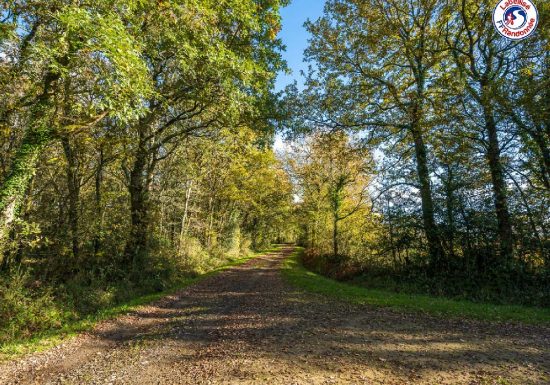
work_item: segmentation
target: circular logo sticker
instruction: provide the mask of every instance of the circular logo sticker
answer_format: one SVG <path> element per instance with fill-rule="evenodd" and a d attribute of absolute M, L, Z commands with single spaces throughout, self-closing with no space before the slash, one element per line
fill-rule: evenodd
<path fill-rule="evenodd" d="M 538 23 L 538 13 L 536 8 L 531 0 L 502 0 L 496 6 L 493 13 L 493 22 L 495 27 L 500 34 L 505 37 L 512 40 L 521 40 L 531 35 L 535 30 Z"/>

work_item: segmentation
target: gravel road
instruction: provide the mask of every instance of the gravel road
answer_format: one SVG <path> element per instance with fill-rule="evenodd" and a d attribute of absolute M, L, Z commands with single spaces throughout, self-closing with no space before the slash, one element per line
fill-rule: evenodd
<path fill-rule="evenodd" d="M 298 291 L 285 282 L 279 271 L 281 260 L 293 251 L 291 246 L 279 252 L 268 254 L 209 278 L 176 294 L 117 319 L 102 323 L 93 330 L 68 341 L 55 348 L 0 365 L 0 384 L 193 384 L 452 384 L 507 385 L 550 384 L 550 329 L 500 323 L 486 323 L 468 320 L 446 319 L 337 302 L 323 297 Z"/>

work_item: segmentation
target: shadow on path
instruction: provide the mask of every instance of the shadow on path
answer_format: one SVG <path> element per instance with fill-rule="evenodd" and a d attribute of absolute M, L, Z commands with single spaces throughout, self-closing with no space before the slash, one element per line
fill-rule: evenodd
<path fill-rule="evenodd" d="M 68 384 L 172 384 L 243 383 L 320 384 L 333 383 L 390 384 L 490 384 L 500 378 L 518 384 L 550 384 L 550 329 L 527 326 L 440 318 L 338 302 L 319 296 L 300 292 L 287 284 L 280 276 L 280 262 L 294 250 L 286 246 L 281 253 L 271 253 L 240 266 L 210 277 L 187 289 L 119 319 L 104 323 L 79 341 L 60 348 L 60 356 L 38 365 L 24 365 L 11 372 L 19 378 L 0 379 L 15 384 L 39 383 Z"/>

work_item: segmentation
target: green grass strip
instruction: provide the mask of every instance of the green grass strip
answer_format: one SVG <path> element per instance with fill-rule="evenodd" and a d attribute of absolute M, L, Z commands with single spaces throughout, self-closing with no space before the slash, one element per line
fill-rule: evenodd
<path fill-rule="evenodd" d="M 425 295 L 398 293 L 382 290 L 365 288 L 336 281 L 310 271 L 301 264 L 301 256 L 304 250 L 299 248 L 283 262 L 283 274 L 291 285 L 308 291 L 347 301 L 352 303 L 394 308 L 404 310 L 420 312 L 438 316 L 463 317 L 495 322 L 502 321 L 517 321 L 529 324 L 550 325 L 550 309 L 512 305 L 499 305 L 459 300 L 455 300 Z"/>
<path fill-rule="evenodd" d="M 141 296 L 124 303 L 108 308 L 99 311 L 82 319 L 67 323 L 59 328 L 42 332 L 30 338 L 13 341 L 0 346 L 0 361 L 10 360 L 24 354 L 42 351 L 52 347 L 81 333 L 90 330 L 99 322 L 105 320 L 112 319 L 135 310 L 141 306 L 154 302 L 164 297 L 179 291 L 208 277 L 219 273 L 232 267 L 243 264 L 248 261 L 261 255 L 280 250 L 281 246 L 275 246 L 268 249 L 257 252 L 244 257 L 231 260 L 226 264 L 206 273 L 193 278 L 184 279 L 174 287 L 162 292 Z"/>

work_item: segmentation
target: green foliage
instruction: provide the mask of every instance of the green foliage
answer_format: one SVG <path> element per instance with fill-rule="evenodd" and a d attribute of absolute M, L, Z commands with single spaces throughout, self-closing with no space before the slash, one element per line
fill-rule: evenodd
<path fill-rule="evenodd" d="M 378 218 L 370 209 L 371 204 L 368 193 L 374 173 L 372 158 L 368 149 L 364 147 L 358 139 L 341 132 L 311 135 L 299 142 L 287 156 L 290 169 L 300 194 L 300 202 L 295 206 L 300 228 L 300 242 L 313 253 L 331 256 L 335 260 L 347 260 L 363 253 L 370 248 L 369 242 L 376 241 L 376 233 L 380 226 Z"/>
<path fill-rule="evenodd" d="M 32 288 L 32 285 L 40 285 L 40 282 L 33 282 L 28 275 L 17 272 L 8 280 L 3 278 L 0 282 L 0 345 L 15 338 L 28 337 L 36 332 L 60 326 L 60 323 L 64 315 L 60 309 L 53 296 L 52 290 L 48 288 L 36 287 Z"/>
<path fill-rule="evenodd" d="M 269 244 L 282 234 L 292 210 L 292 184 L 268 144 L 273 139 L 274 123 L 268 118 L 277 114 L 273 87 L 276 73 L 285 67 L 280 55 L 281 42 L 276 37 L 280 24 L 279 9 L 286 1 L 212 1 L 100 0 L 91 2 L 53 1 L 10 1 L 0 6 L 2 20 L 0 34 L 0 184 L 0 274 L 12 304 L 28 295 L 28 300 L 8 313 L 13 320 L 9 326 L 4 319 L 2 326 L 13 331 L 1 336 L 2 341 L 27 336 L 52 326 L 51 322 L 66 324 L 139 295 L 166 290 L 179 282 L 211 270 Z M 12 276 L 16 270 L 26 271 L 25 283 Z M 50 318 L 34 305 L 56 310 Z M 35 317 L 36 326 L 24 320 Z M 29 282 L 41 282 L 36 288 Z"/>
<path fill-rule="evenodd" d="M 512 304 L 530 306 L 548 307 L 550 303 L 550 288 L 547 284 L 548 278 L 543 274 L 535 274 L 519 270 L 515 270 L 506 272 L 501 269 L 488 272 L 475 272 L 462 271 L 440 272 L 435 275 L 428 275 L 424 267 L 414 265 L 396 271 L 392 266 L 373 262 L 366 262 L 360 258 L 352 259 L 335 258 L 331 255 L 316 254 L 314 250 L 308 250 L 302 259 L 303 264 L 309 269 L 324 276 L 347 283 L 367 288 L 394 292 L 399 293 L 422 294 L 459 300 L 496 304 Z"/>
<path fill-rule="evenodd" d="M 311 64 L 303 91 L 289 86 L 286 103 L 290 137 L 326 136 L 337 139 L 344 134 L 359 138 L 367 161 L 370 153 L 375 156 L 368 186 L 369 211 L 339 225 L 333 210 L 342 202 L 341 188 L 328 177 L 322 180 L 312 172 L 298 179 L 301 184 L 300 240 L 308 249 L 306 261 L 324 274 L 341 278 L 365 277 L 365 281 L 380 280 L 382 284 L 402 290 L 460 298 L 548 306 L 550 256 L 549 205 L 550 171 L 548 94 L 548 23 L 542 21 L 536 34 L 517 43 L 501 38 L 492 24 L 493 3 L 489 1 L 388 1 L 328 0 L 322 18 L 305 24 L 312 36 L 305 57 Z M 324 169 L 313 161 L 309 161 L 314 171 Z M 349 173 L 354 165 L 343 163 Z M 547 12 L 547 6 L 541 5 L 541 13 Z M 341 241 L 344 251 L 336 250 Z"/>
<path fill-rule="evenodd" d="M 179 278 L 169 281 L 155 282 L 163 285 L 162 289 L 154 288 L 154 278 L 147 274 L 143 277 L 147 282 L 137 287 L 128 282 L 115 285 L 98 277 L 91 282 L 91 287 L 86 285 L 84 277 L 79 277 L 61 288 L 47 288 L 36 286 L 37 282 L 33 283 L 28 275 L 19 274 L 0 283 L 0 360 L 20 354 L 44 349 L 77 333 L 91 329 L 97 322 L 124 314 L 141 306 L 155 301 L 200 280 L 229 268 L 246 262 L 261 253 L 279 250 L 276 246 L 256 253 L 249 253 L 242 257 L 236 258 L 229 257 L 201 273 L 190 276 L 182 276 L 185 272 L 178 270 Z M 57 300 L 53 298 L 56 291 Z"/>
<path fill-rule="evenodd" d="M 119 15 L 113 12 L 104 12 L 100 13 L 96 10 L 67 6 L 57 13 L 56 18 L 64 28 L 65 32 L 58 44 L 68 47 L 48 47 L 50 56 L 56 57 L 63 48 L 69 52 L 76 51 L 78 56 L 83 62 L 77 65 L 84 64 L 91 68 L 94 77 L 98 80 L 94 85 L 93 91 L 98 97 L 93 99 L 92 105 L 84 105 L 77 99 L 71 107 L 77 110 L 108 111 L 111 116 L 124 121 L 133 120 L 140 116 L 145 108 L 136 108 L 139 99 L 149 97 L 151 86 L 147 71 L 146 65 L 141 56 L 141 48 L 134 37 L 130 35 Z M 87 69 L 76 69 L 74 64 L 68 68 L 58 67 L 58 63 L 52 61 L 51 69 L 61 72 L 66 76 L 73 76 L 70 71 L 85 73 Z"/>
<path fill-rule="evenodd" d="M 546 308 L 540 308 L 506 305 L 497 305 L 453 300 L 422 295 L 414 294 L 397 293 L 385 290 L 369 289 L 335 281 L 312 272 L 302 266 L 300 260 L 302 250 L 298 249 L 292 256 L 285 260 L 283 273 L 290 283 L 301 289 L 358 304 L 395 308 L 397 310 L 415 311 L 439 316 L 456 317 L 465 317 L 494 322 L 505 322 L 509 321 L 543 325 L 550 324 L 550 310 Z"/>

